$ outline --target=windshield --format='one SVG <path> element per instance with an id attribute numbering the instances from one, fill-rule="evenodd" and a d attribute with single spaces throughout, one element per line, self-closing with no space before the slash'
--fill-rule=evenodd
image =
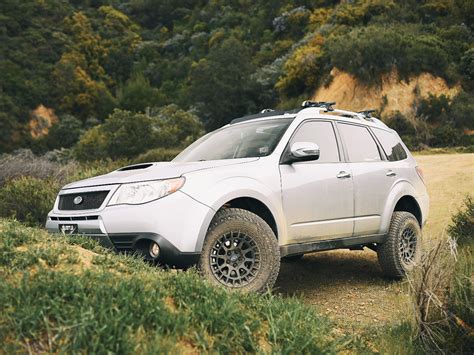
<path id="1" fill-rule="evenodd" d="M 270 155 L 293 119 L 283 118 L 285 119 L 275 119 L 252 122 L 228 126 L 210 133 L 201 138 L 192 144 L 176 157 L 173 162 L 187 162 L 211 160 L 260 157 Z"/>

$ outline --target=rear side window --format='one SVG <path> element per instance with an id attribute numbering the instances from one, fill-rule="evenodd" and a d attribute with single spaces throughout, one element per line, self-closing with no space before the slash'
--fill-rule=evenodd
<path id="1" fill-rule="evenodd" d="M 394 133 L 390 132 L 377 128 L 373 128 L 373 132 L 381 144 L 384 151 L 389 161 L 398 161 L 403 160 L 407 158 L 407 154 L 402 145 L 398 137 Z"/>
<path id="2" fill-rule="evenodd" d="M 297 142 L 309 142 L 316 143 L 320 149 L 320 158 L 315 162 L 338 162 L 340 161 L 338 148 L 335 133 L 332 124 L 326 121 L 310 121 L 302 124 L 291 140 L 290 144 Z"/>
<path id="3" fill-rule="evenodd" d="M 380 153 L 377 144 L 367 128 L 360 126 L 341 123 L 338 123 L 338 127 L 344 141 L 346 147 L 350 162 L 367 162 L 380 161 L 381 159 Z"/>

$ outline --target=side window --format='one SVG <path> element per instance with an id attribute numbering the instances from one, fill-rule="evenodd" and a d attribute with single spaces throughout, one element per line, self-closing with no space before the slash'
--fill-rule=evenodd
<path id="1" fill-rule="evenodd" d="M 349 160 L 351 162 L 365 162 L 380 161 L 381 159 L 380 152 L 374 139 L 366 127 L 359 126 L 341 123 L 338 123 L 338 127 L 343 139 L 348 152 Z"/>
<path id="2" fill-rule="evenodd" d="M 407 158 L 407 154 L 400 141 L 398 137 L 394 133 L 377 128 L 373 128 L 372 130 L 377 138 L 381 144 L 384 151 L 389 161 L 396 161 L 403 160 Z"/>
<path id="3" fill-rule="evenodd" d="M 334 130 L 332 124 L 326 121 L 310 121 L 302 124 L 298 129 L 298 130 L 292 138 L 290 144 L 297 142 L 312 142 L 317 144 L 320 149 L 320 158 L 315 162 L 339 162 L 340 160 L 337 142 Z"/>

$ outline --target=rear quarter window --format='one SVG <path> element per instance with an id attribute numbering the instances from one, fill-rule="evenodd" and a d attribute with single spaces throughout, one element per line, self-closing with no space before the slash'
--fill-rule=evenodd
<path id="1" fill-rule="evenodd" d="M 398 161 L 403 160 L 407 158 L 407 154 L 401 143 L 399 138 L 392 132 L 386 131 L 382 129 L 376 128 L 371 128 L 376 137 L 379 141 L 389 161 Z"/>

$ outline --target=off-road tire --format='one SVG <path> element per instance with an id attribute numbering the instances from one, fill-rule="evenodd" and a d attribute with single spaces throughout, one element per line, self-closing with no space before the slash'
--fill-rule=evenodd
<path id="1" fill-rule="evenodd" d="M 304 255 L 305 254 L 295 254 L 297 255 L 292 255 L 283 257 L 281 258 L 281 262 L 290 263 L 296 262 L 302 259 Z"/>
<path id="2" fill-rule="evenodd" d="M 213 284 L 226 287 L 245 292 L 263 292 L 272 288 L 277 278 L 280 267 L 280 254 L 277 239 L 269 225 L 260 217 L 246 210 L 234 208 L 227 208 L 217 212 L 210 225 L 204 243 L 198 266 L 201 275 Z M 219 258 L 220 265 L 218 265 L 215 257 L 217 250 L 224 251 L 229 249 L 222 249 L 224 246 L 223 239 L 230 235 L 238 235 L 247 239 L 242 243 L 250 243 L 254 259 L 258 259 L 258 263 L 250 264 L 259 266 L 254 273 L 247 273 L 249 279 L 240 283 L 233 283 L 235 280 L 226 280 L 226 270 L 224 265 L 223 258 Z M 230 251 L 226 251 L 223 255 L 226 259 L 225 263 L 232 263 L 231 257 L 226 256 Z M 232 275 L 239 277 L 241 271 L 246 272 L 237 265 L 239 275 L 236 270 Z M 241 266 L 247 267 L 249 263 Z M 225 269 L 222 273 L 220 267 Z M 227 243 L 229 239 L 224 239 Z M 244 256 L 241 252 L 242 260 Z"/>
<path id="3" fill-rule="evenodd" d="M 385 275 L 391 278 L 399 279 L 404 277 L 406 273 L 412 270 L 414 265 L 420 260 L 421 234 L 421 228 L 415 216 L 408 212 L 400 211 L 395 211 L 392 216 L 390 227 L 387 236 L 386 241 L 378 246 L 377 251 L 379 263 Z M 414 254 L 409 262 L 404 261 L 403 254 L 401 250 L 404 237 L 403 238 L 403 233 L 407 231 L 413 232 L 415 239 Z"/>

